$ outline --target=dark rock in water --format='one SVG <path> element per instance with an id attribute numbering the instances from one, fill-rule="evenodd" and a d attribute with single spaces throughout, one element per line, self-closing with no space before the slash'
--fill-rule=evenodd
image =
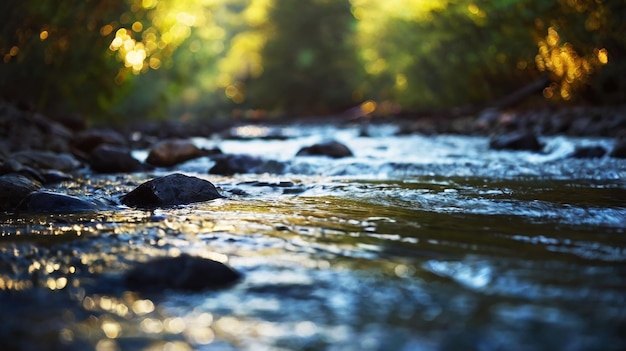
<path id="1" fill-rule="evenodd" d="M 83 164 L 70 154 L 66 153 L 56 153 L 47 151 L 27 150 L 12 153 L 12 158 L 24 165 L 30 166 L 39 169 L 54 169 L 65 172 L 71 171 L 77 169 Z"/>
<path id="2" fill-rule="evenodd" d="M 126 146 L 128 145 L 126 138 L 118 132 L 111 129 L 95 129 L 82 132 L 75 136 L 71 144 L 73 152 L 86 158 L 90 154 L 99 146 L 105 144 L 109 145 Z"/>
<path id="3" fill-rule="evenodd" d="M 621 138 L 616 141 L 616 142 L 610 154 L 611 157 L 618 158 L 626 158 L 626 138 Z"/>
<path id="4" fill-rule="evenodd" d="M 74 132 L 84 131 L 87 127 L 87 121 L 84 116 L 77 113 L 62 113 L 58 114 L 49 115 L 50 119 L 62 125 L 66 128 Z"/>
<path id="5" fill-rule="evenodd" d="M 170 167 L 189 160 L 209 155 L 222 154 L 221 150 L 217 149 L 203 149 L 199 148 L 189 141 L 182 139 L 172 139 L 159 142 L 153 146 L 147 158 L 146 162 L 152 165 L 160 167 Z"/>
<path id="6" fill-rule="evenodd" d="M 198 291 L 206 289 L 213 289 L 226 287 L 234 283 L 241 278 L 241 274 L 224 264 L 220 262 L 184 254 L 175 258 L 167 257 L 159 258 L 138 265 L 124 275 L 124 279 L 125 285 L 130 289 L 142 292 L 157 292 L 168 289 Z"/>
<path id="7" fill-rule="evenodd" d="M 153 179 L 142 184 L 129 193 L 121 197 L 121 202 L 128 206 L 142 208 L 149 208 L 166 207 L 207 201 L 223 197 L 211 182 L 198 178 L 177 173 Z"/>
<path id="8" fill-rule="evenodd" d="M 17 174 L 8 174 L 0 176 L 0 211 L 10 211 L 16 208 L 25 197 L 32 192 L 38 190 L 41 186 L 41 184 L 25 176 Z"/>
<path id="9" fill-rule="evenodd" d="M 571 154 L 570 158 L 601 158 L 607 153 L 606 149 L 600 146 L 588 146 L 586 147 L 577 147 L 573 154 Z"/>
<path id="10" fill-rule="evenodd" d="M 143 171 L 149 169 L 131 155 L 131 151 L 125 147 L 104 144 L 97 147 L 90 155 L 89 162 L 91 169 L 97 172 L 104 173 L 132 172 Z"/>
<path id="11" fill-rule="evenodd" d="M 24 212 L 37 213 L 68 213 L 92 211 L 100 209 L 95 203 L 72 196 L 64 194 L 56 193 L 45 191 L 35 191 L 27 195 L 18 206 L 17 210 Z"/>
<path id="12" fill-rule="evenodd" d="M 51 184 L 60 183 L 60 182 L 72 180 L 73 178 L 72 176 L 66 173 L 56 170 L 46 170 L 41 173 L 41 174 L 44 179 L 44 183 L 47 184 Z"/>
<path id="13" fill-rule="evenodd" d="M 248 155 L 225 155 L 216 159 L 216 164 L 209 170 L 209 174 L 229 175 L 238 174 L 259 174 L 263 173 L 280 174 L 285 170 L 286 165 L 282 162 L 271 160 L 266 160 L 261 158 Z"/>
<path id="14" fill-rule="evenodd" d="M 56 152 L 68 152 L 70 148 L 69 143 L 72 137 L 72 132 L 60 124 L 53 121 L 42 115 L 28 111 L 22 111 L 8 104 L 0 103 L 0 144 L 0 148 L 11 152 L 30 149 L 37 150 L 48 150 Z"/>
<path id="15" fill-rule="evenodd" d="M 318 143 L 308 147 L 304 147 L 297 152 L 296 156 L 326 156 L 334 158 L 338 158 L 354 156 L 349 148 L 343 144 L 336 141 L 325 141 L 327 142 Z"/>
<path id="16" fill-rule="evenodd" d="M 537 152 L 542 150 L 544 145 L 540 142 L 534 134 L 527 132 L 515 132 L 495 137 L 490 141 L 489 148 L 496 150 L 522 150 L 535 151 Z"/>
<path id="17" fill-rule="evenodd" d="M 38 182 L 42 183 L 46 183 L 46 180 L 41 172 L 31 167 L 22 165 L 21 163 L 13 159 L 8 159 L 3 162 L 0 166 L 0 175 L 14 173 L 23 175 Z"/>

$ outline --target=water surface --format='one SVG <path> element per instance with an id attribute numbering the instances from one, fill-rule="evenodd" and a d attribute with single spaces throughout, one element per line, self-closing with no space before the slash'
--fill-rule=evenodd
<path id="1" fill-rule="evenodd" d="M 487 138 L 456 136 L 396 136 L 392 125 L 369 130 L 370 137 L 360 137 L 361 129 L 320 127 L 282 129 L 288 140 L 240 140 L 194 139 L 199 146 L 219 146 L 224 152 L 250 154 L 288 163 L 285 174 L 207 175 L 213 161 L 207 158 L 190 161 L 173 169 L 130 175 L 88 175 L 52 188 L 72 194 L 115 199 L 149 178 L 178 171 L 212 181 L 228 199 L 148 212 L 124 208 L 96 213 L 26 216 L 7 214 L 0 216 L 0 313 L 5 326 L 0 333 L 0 347 L 35 350 L 49 344 L 61 349 L 238 350 L 622 350 L 626 345 L 622 330 L 626 329 L 626 162 L 608 157 L 582 160 L 567 158 L 576 146 L 600 145 L 610 149 L 612 140 L 557 137 L 547 138 L 544 153 L 489 151 Z M 223 261 L 244 274 L 244 280 L 229 289 L 196 293 L 167 291 L 147 296 L 125 291 L 119 276 L 139 261 L 183 252 Z M 355 157 L 336 160 L 320 157 L 293 157 L 300 147 L 332 137 L 352 148 Z M 147 153 L 136 151 L 138 159 Z"/>

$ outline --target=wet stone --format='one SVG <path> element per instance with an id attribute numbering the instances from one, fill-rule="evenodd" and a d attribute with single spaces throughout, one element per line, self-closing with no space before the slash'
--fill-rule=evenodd
<path id="1" fill-rule="evenodd" d="M 621 138 L 616 142 L 610 154 L 611 157 L 618 158 L 626 158 L 626 138 Z"/>
<path id="2" fill-rule="evenodd" d="M 336 141 L 332 140 L 320 143 L 319 143 L 306 147 L 301 148 L 297 153 L 296 156 L 327 156 L 333 158 L 337 158 L 350 157 L 354 155 L 349 148 L 345 145 Z"/>
<path id="3" fill-rule="evenodd" d="M 188 176 L 178 173 L 153 179 L 142 184 L 129 193 L 121 197 L 121 201 L 124 205 L 141 208 L 147 208 L 168 207 L 212 200 L 223 197 L 211 182 L 195 177 Z"/>
<path id="4" fill-rule="evenodd" d="M 600 146 L 590 146 L 586 147 L 578 147 L 570 157 L 575 158 L 600 158 L 604 156 L 607 152 L 608 151 L 604 148 Z"/>
<path id="5" fill-rule="evenodd" d="M 90 155 L 89 162 L 91 169 L 97 172 L 104 173 L 132 172 L 143 171 L 150 169 L 133 157 L 130 150 L 126 147 L 103 144 L 97 147 Z"/>
<path id="6" fill-rule="evenodd" d="M 105 144 L 109 145 L 126 146 L 128 143 L 125 137 L 118 132 L 111 129 L 93 129 L 91 130 L 84 131 L 75 136 L 75 137 L 71 144 L 73 152 L 81 154 L 88 155 L 92 152 L 99 146 Z"/>
<path id="7" fill-rule="evenodd" d="M 41 172 L 45 184 L 52 184 L 59 183 L 65 181 L 69 181 L 73 179 L 73 177 L 67 173 L 56 170 L 46 170 Z"/>
<path id="8" fill-rule="evenodd" d="M 29 166 L 24 166 L 19 162 L 13 159 L 8 159 L 3 162 L 0 166 L 0 174 L 9 174 L 14 173 L 23 175 L 29 178 L 37 181 L 41 183 L 46 183 L 45 179 L 42 172 Z"/>
<path id="9" fill-rule="evenodd" d="M 125 274 L 124 279 L 125 285 L 130 289 L 142 292 L 157 292 L 169 289 L 172 290 L 181 290 L 198 291 L 208 289 L 213 289 L 226 287 L 236 282 L 241 278 L 241 274 L 230 267 L 220 262 L 184 254 L 177 257 L 170 257 L 158 258 L 151 261 L 139 264 Z"/>
<path id="10" fill-rule="evenodd" d="M 27 150 L 12 153 L 12 158 L 24 165 L 33 167 L 37 169 L 54 169 L 65 172 L 71 171 L 77 169 L 83 164 L 70 154 L 66 153 L 56 153 L 47 151 Z"/>
<path id="11" fill-rule="evenodd" d="M 12 210 L 30 193 L 37 190 L 41 187 L 40 183 L 20 174 L 8 174 L 0 176 L 0 211 L 8 211 Z"/>
<path id="12" fill-rule="evenodd" d="M 216 159 L 216 164 L 209 170 L 209 174 L 229 175 L 240 174 L 259 174 L 263 173 L 280 174 L 284 172 L 286 166 L 283 162 L 272 160 L 266 160 L 261 158 L 248 155 L 225 155 Z"/>
<path id="13" fill-rule="evenodd" d="M 222 154 L 221 149 L 205 149 L 199 148 L 189 141 L 182 139 L 171 139 L 162 141 L 154 145 L 150 151 L 148 156 L 145 162 L 158 167 L 170 167 L 183 162 L 197 158 L 212 155 Z"/>
<path id="14" fill-rule="evenodd" d="M 92 211 L 102 209 L 103 206 L 98 206 L 96 203 L 72 196 L 64 194 L 45 191 L 35 191 L 27 195 L 18 206 L 17 209 L 22 212 L 37 213 L 70 213 Z"/>
<path id="15" fill-rule="evenodd" d="M 536 136 L 532 133 L 526 132 L 513 132 L 511 133 L 495 137 L 490 141 L 489 148 L 496 150 L 515 150 L 520 151 L 525 150 L 538 152 L 542 150 L 544 145 L 540 143 Z"/>

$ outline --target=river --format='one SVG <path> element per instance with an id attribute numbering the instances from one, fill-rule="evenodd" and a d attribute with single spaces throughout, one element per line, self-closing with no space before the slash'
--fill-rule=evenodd
<path id="1" fill-rule="evenodd" d="M 578 146 L 600 145 L 610 150 L 613 140 L 600 138 L 546 137 L 543 153 L 490 150 L 487 137 L 399 135 L 393 125 L 371 126 L 366 135 L 359 127 L 309 126 L 278 129 L 285 140 L 253 138 L 268 131 L 252 125 L 238 131 L 244 138 L 230 140 L 195 138 L 196 146 L 221 148 L 225 153 L 249 154 L 286 163 L 282 174 L 208 175 L 212 160 L 200 157 L 171 169 L 147 173 L 102 175 L 88 173 L 50 189 L 77 195 L 116 199 L 147 179 L 177 171 L 212 181 L 227 198 L 169 209 L 141 211 L 119 206 L 115 210 L 92 213 L 26 216 L 0 215 L 0 315 L 3 325 L 0 336 L 1 349 L 140 350 L 625 350 L 626 344 L 626 160 L 613 158 L 577 159 L 567 157 Z M 118 285 L 121 274 L 138 262 L 165 255 L 172 256 L 187 253 L 224 262 L 243 274 L 243 280 L 230 288 L 200 292 L 167 291 L 149 296 L 126 291 Z M 354 158 L 293 157 L 300 147 L 331 137 L 352 149 Z M 134 156 L 145 159 L 147 151 L 137 150 Z"/>

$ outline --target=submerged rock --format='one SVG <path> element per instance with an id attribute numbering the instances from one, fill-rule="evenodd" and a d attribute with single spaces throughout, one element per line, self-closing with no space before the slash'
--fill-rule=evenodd
<path id="1" fill-rule="evenodd" d="M 573 158 L 601 158 L 607 153 L 606 149 L 600 146 L 589 146 L 585 147 L 577 147 L 570 157 Z"/>
<path id="2" fill-rule="evenodd" d="M 516 150 L 520 151 L 525 150 L 538 152 L 542 150 L 544 146 L 533 133 L 527 132 L 513 132 L 511 133 L 495 137 L 490 141 L 489 148 L 496 150 Z"/>
<path id="3" fill-rule="evenodd" d="M 0 211 L 10 211 L 16 208 L 27 195 L 37 190 L 41 187 L 41 184 L 25 176 L 18 174 L 6 174 L 1 176 L 0 177 Z"/>
<path id="4" fill-rule="evenodd" d="M 76 197 L 64 194 L 45 191 L 35 191 L 27 195 L 18 206 L 17 210 L 24 212 L 39 213 L 69 213 L 91 211 L 101 209 L 95 203 Z"/>
<path id="5" fill-rule="evenodd" d="M 343 144 L 333 140 L 319 143 L 307 147 L 304 147 L 297 152 L 296 156 L 326 156 L 334 158 L 340 158 L 353 156 L 353 154 L 349 148 Z"/>
<path id="6" fill-rule="evenodd" d="M 154 145 L 150 151 L 148 156 L 145 162 L 158 167 L 170 167 L 189 160 L 210 155 L 222 154 L 221 150 L 217 149 L 203 149 L 199 148 L 189 141 L 182 139 L 171 139 L 162 141 Z"/>
<path id="7" fill-rule="evenodd" d="M 128 206 L 142 208 L 149 208 L 166 207 L 207 201 L 223 197 L 211 182 L 198 178 L 177 173 L 153 179 L 142 184 L 129 193 L 121 197 L 121 202 Z"/>
<path id="8" fill-rule="evenodd" d="M 272 160 L 266 160 L 261 158 L 248 155 L 225 155 L 216 159 L 216 164 L 209 170 L 209 174 L 229 175 L 238 174 L 259 174 L 263 173 L 280 174 L 284 172 L 286 166 L 283 162 Z"/>
<path id="9" fill-rule="evenodd" d="M 146 166 L 132 156 L 130 149 L 122 146 L 117 146 L 104 144 L 97 147 L 90 155 L 89 162 L 91 169 L 97 172 L 104 173 L 133 172 L 148 170 Z"/>
<path id="10" fill-rule="evenodd" d="M 168 289 L 197 291 L 207 289 L 221 288 L 232 284 L 241 278 L 241 274 L 224 264 L 220 262 L 184 254 L 177 257 L 168 257 L 158 258 L 148 262 L 141 263 L 125 274 L 124 279 L 125 285 L 129 288 L 133 290 L 145 292 L 154 292 Z"/>

